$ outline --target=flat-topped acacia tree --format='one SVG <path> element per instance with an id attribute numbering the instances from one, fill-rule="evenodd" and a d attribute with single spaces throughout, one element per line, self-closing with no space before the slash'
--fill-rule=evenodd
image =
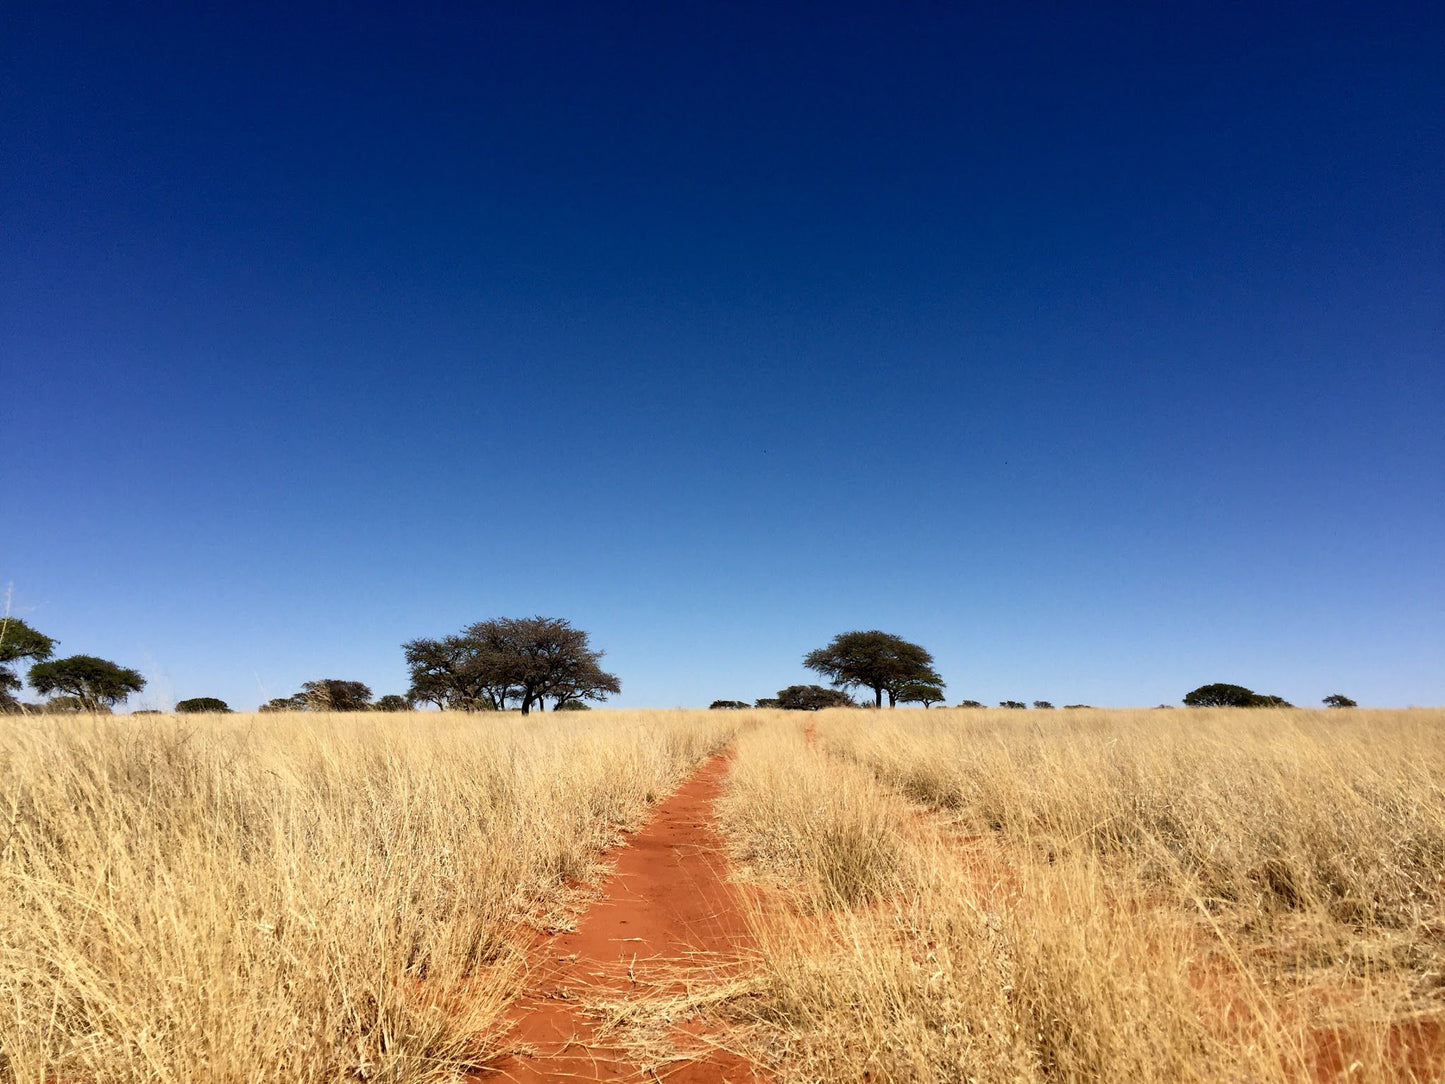
<path id="1" fill-rule="evenodd" d="M 212 697 L 197 697 L 178 701 L 174 707 L 177 714 L 229 713 L 231 710 L 226 702 L 218 698 Z"/>
<path id="2" fill-rule="evenodd" d="M 544 711 L 548 699 L 559 709 L 620 692 L 618 677 L 601 669 L 600 662 L 604 652 L 590 648 L 588 633 L 572 626 L 566 619 L 538 617 L 500 618 L 474 623 L 459 633 L 439 639 L 418 638 L 402 645 L 412 680 L 410 699 L 457 710 L 504 710 L 514 702 L 524 716 L 534 707 Z"/>
<path id="3" fill-rule="evenodd" d="M 1292 707 L 1289 703 L 1279 696 L 1268 694 L 1258 694 L 1247 688 L 1229 683 L 1212 683 L 1195 689 L 1185 695 L 1182 702 L 1187 706 L 1196 707 Z"/>
<path id="4" fill-rule="evenodd" d="M 927 710 L 935 703 L 943 703 L 945 699 L 943 688 L 939 685 L 920 681 L 906 683 L 897 691 L 897 702 L 902 703 L 921 703 Z"/>
<path id="5" fill-rule="evenodd" d="M 910 685 L 924 685 L 942 690 L 945 684 L 933 667 L 933 656 L 923 647 L 879 630 L 840 633 L 825 647 L 809 652 L 803 659 L 804 666 L 824 676 L 836 687 L 847 689 L 865 687 L 874 691 L 875 707 L 881 707 L 884 694 L 888 695 L 889 707 L 895 707 L 901 692 Z"/>
<path id="6" fill-rule="evenodd" d="M 57 693 L 75 698 L 84 710 L 96 711 L 113 707 L 132 693 L 139 692 L 146 686 L 146 679 L 136 670 L 122 667 L 108 660 L 86 655 L 78 655 L 62 659 L 39 663 L 30 668 L 29 682 L 42 696 Z"/>

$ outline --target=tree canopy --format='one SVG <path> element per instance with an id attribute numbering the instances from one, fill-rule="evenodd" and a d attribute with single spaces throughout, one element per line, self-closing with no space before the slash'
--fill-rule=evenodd
<path id="1" fill-rule="evenodd" d="M 301 693 L 311 710 L 325 712 L 350 712 L 367 710 L 371 707 L 372 690 L 362 682 L 337 679 L 320 679 L 303 683 Z"/>
<path id="2" fill-rule="evenodd" d="M 816 685 L 793 685 L 779 691 L 777 697 L 777 706 L 786 710 L 803 710 L 814 711 L 832 707 L 854 707 L 854 703 L 848 695 L 840 690 L 827 688 Z"/>
<path id="3" fill-rule="evenodd" d="M 902 703 L 921 703 L 927 710 L 933 703 L 942 703 L 945 699 L 943 688 L 939 685 L 916 681 L 904 684 L 897 692 L 897 702 Z"/>
<path id="4" fill-rule="evenodd" d="M 297 693 L 287 697 L 281 697 L 273 698 L 259 707 L 258 711 L 262 713 L 297 711 L 306 711 L 311 710 L 312 704 L 305 693 Z"/>
<path id="5" fill-rule="evenodd" d="M 36 663 L 29 671 L 29 682 L 42 696 L 54 693 L 75 697 L 85 710 L 97 710 L 114 706 L 132 693 L 141 691 L 147 683 L 139 672 L 93 656 L 78 655 L 58 660 Z"/>
<path id="6" fill-rule="evenodd" d="M 52 656 L 56 641 L 33 628 L 21 618 L 8 617 L 0 618 L 0 704 L 8 705 L 14 702 L 13 691 L 21 689 L 23 682 L 10 665 L 24 659 L 33 662 L 42 662 Z"/>
<path id="7" fill-rule="evenodd" d="M 458 710 L 504 710 L 514 702 L 525 716 L 534 706 L 543 711 L 549 699 L 557 709 L 621 692 L 618 678 L 600 667 L 603 651 L 591 649 L 587 633 L 572 626 L 566 619 L 538 617 L 500 618 L 475 623 L 459 633 L 439 639 L 418 638 L 402 645 L 411 678 L 410 699 Z"/>
<path id="8" fill-rule="evenodd" d="M 910 684 L 920 683 L 941 688 L 946 684 L 933 668 L 933 658 L 927 650 L 900 637 L 877 630 L 847 632 L 838 635 L 825 647 L 809 652 L 803 659 L 804 666 L 824 676 L 836 687 L 847 689 L 864 687 L 874 691 L 875 706 L 881 707 L 884 694 L 888 695 L 890 708 L 896 706 L 900 690 Z"/>
<path id="9" fill-rule="evenodd" d="M 181 714 L 202 713 L 229 713 L 231 709 L 225 701 L 214 697 L 198 697 L 179 701 L 175 706 L 176 712 Z"/>
<path id="10" fill-rule="evenodd" d="M 1247 688 L 1237 685 L 1225 683 L 1212 683 L 1195 689 L 1185 695 L 1182 702 L 1187 706 L 1196 707 L 1288 707 L 1293 706 L 1280 697 L 1267 694 L 1258 694 Z"/>
<path id="11" fill-rule="evenodd" d="M 1341 694 L 1332 694 L 1323 698 L 1322 703 L 1331 708 L 1353 708 L 1358 706 L 1356 701 L 1348 697 Z"/>

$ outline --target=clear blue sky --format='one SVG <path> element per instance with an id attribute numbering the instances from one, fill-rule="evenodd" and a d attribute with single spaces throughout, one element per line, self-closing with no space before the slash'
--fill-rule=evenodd
<path id="1" fill-rule="evenodd" d="M 365 680 L 378 694 L 406 687 L 399 643 L 494 615 L 563 615 L 589 631 L 623 681 L 622 706 L 703 705 L 808 679 L 800 656 L 843 629 L 882 627 L 932 648 L 953 698 L 1154 705 L 1207 681 L 1234 681 L 1308 705 L 1337 690 L 1378 705 L 1445 703 L 1445 12 L 1439 5 L 867 5 L 683 2 L 675 4 L 6 5 L 0 45 L 0 353 L 5 444 L 0 584 L 14 584 L 14 610 L 62 644 L 143 669 L 152 686 L 132 707 L 212 694 L 245 708 L 320 676 Z"/>

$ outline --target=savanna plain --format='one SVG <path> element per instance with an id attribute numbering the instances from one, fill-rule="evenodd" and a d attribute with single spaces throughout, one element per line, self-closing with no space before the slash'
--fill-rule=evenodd
<path id="1" fill-rule="evenodd" d="M 529 1053 L 528 1079 L 550 1078 L 528 1047 L 518 1013 L 555 938 L 607 904 L 630 851 L 671 845 L 647 829 L 705 766 L 720 782 L 686 814 L 717 845 L 704 857 L 732 893 L 730 959 L 674 949 L 650 966 L 673 968 L 676 982 L 642 981 L 554 993 L 629 1053 L 635 1079 L 704 1080 L 668 1036 L 686 1033 L 751 1064 L 743 1080 L 916 1082 L 1445 1081 L 1445 711 L 1233 709 L 833 711 L 597 711 L 539 715 L 442 713 L 0 717 L 0 1082 L 501 1081 Z"/>

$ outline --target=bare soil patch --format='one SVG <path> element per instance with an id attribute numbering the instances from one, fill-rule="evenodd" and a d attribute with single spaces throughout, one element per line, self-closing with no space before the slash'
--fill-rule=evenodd
<path id="1" fill-rule="evenodd" d="M 574 931 L 540 934 L 532 949 L 523 993 L 509 1010 L 513 1051 L 477 1079 L 485 1081 L 597 1081 L 664 1080 L 681 1084 L 764 1081 L 769 1079 L 739 1052 L 728 1048 L 729 1036 L 708 1007 L 728 997 L 750 942 L 738 889 L 727 880 L 723 841 L 716 831 L 713 806 L 729 767 L 727 754 L 713 756 L 680 789 L 658 806 L 651 820 L 616 853 L 616 869 L 601 887 L 602 897 L 583 914 Z"/>

